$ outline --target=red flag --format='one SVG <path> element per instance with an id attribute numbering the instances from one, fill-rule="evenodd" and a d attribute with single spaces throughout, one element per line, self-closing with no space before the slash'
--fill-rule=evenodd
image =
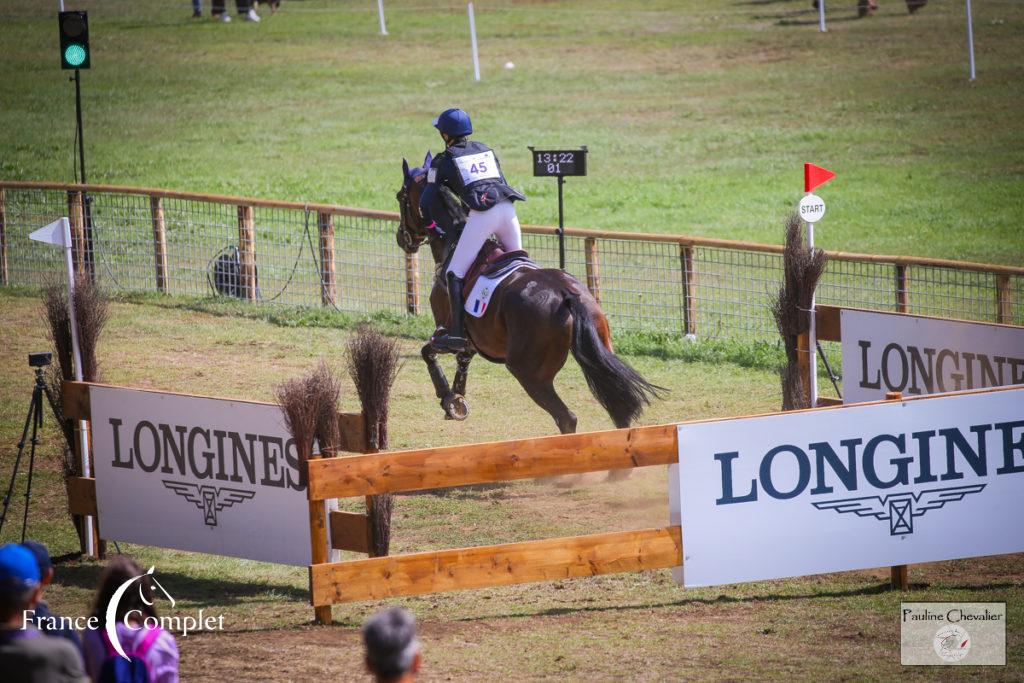
<path id="1" fill-rule="evenodd" d="M 805 192 L 810 192 L 831 179 L 835 177 L 835 173 L 826 169 L 810 163 L 805 163 L 804 167 L 805 175 Z"/>

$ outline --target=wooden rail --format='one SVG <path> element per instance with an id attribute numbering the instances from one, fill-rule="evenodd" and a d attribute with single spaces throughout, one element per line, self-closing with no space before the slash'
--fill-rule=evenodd
<path id="1" fill-rule="evenodd" d="M 683 563 L 681 527 L 668 527 L 458 549 L 365 559 L 310 567 L 311 602 L 316 606 L 360 600 L 375 600 L 428 593 L 508 585 L 675 567 Z"/>
<path id="2" fill-rule="evenodd" d="M 676 425 L 654 426 L 489 443 L 424 449 L 327 459 L 311 462 L 308 493 L 311 500 L 351 497 L 393 492 L 402 492 L 646 466 L 671 464 L 677 460 Z"/>

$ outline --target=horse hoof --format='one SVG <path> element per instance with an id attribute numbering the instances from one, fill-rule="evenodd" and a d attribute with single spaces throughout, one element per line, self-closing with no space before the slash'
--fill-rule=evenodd
<path id="1" fill-rule="evenodd" d="M 445 412 L 445 418 L 447 419 L 460 421 L 465 420 L 468 416 L 470 411 L 467 403 L 465 399 L 462 395 L 454 394 L 450 394 L 442 400 L 441 405 Z"/>

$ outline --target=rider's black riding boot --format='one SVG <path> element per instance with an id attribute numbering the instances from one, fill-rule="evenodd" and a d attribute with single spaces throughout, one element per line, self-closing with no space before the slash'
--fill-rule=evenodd
<path id="1" fill-rule="evenodd" d="M 467 344 L 464 328 L 464 302 L 462 289 L 463 280 L 450 271 L 447 275 L 447 280 L 451 317 L 450 325 L 445 335 L 433 338 L 430 343 L 436 350 L 451 352 L 461 352 L 466 350 Z"/>

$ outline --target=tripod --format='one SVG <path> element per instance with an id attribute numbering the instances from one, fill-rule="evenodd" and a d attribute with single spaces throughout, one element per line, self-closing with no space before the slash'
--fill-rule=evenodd
<path id="1" fill-rule="evenodd" d="M 38 443 L 38 430 L 43 424 L 43 407 L 42 398 L 45 394 L 54 413 L 58 415 L 55 402 L 44 377 L 44 366 L 35 366 L 36 378 L 32 396 L 21 439 L 18 444 L 18 450 L 7 491 L 3 501 L 3 510 L 0 516 L 0 532 L 5 522 L 30 426 L 32 427 L 28 471 L 28 477 L 25 495 L 25 505 L 21 538 L 21 542 L 25 542 L 28 514 L 30 505 L 36 450 Z M 34 361 L 30 358 L 30 363 Z"/>

